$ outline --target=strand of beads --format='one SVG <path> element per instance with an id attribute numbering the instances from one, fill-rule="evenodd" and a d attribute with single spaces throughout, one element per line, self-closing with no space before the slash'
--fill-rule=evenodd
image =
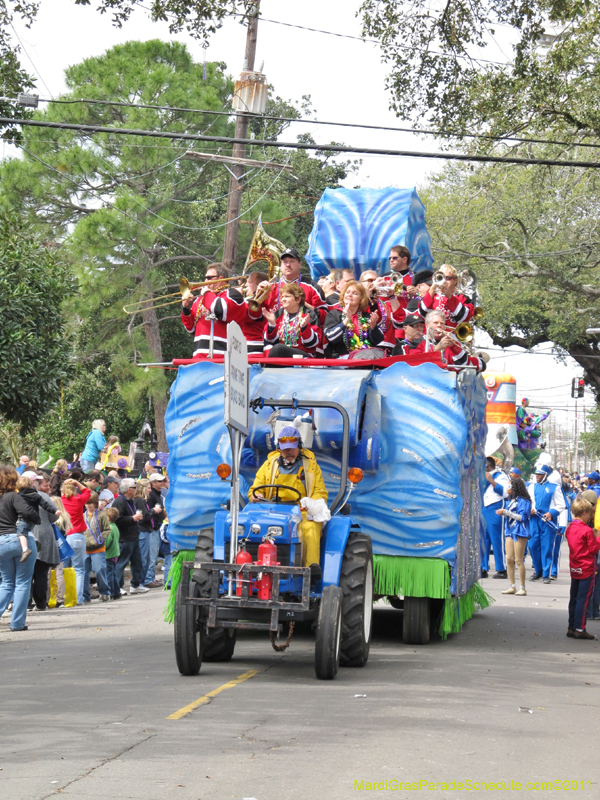
<path id="1" fill-rule="evenodd" d="M 303 316 L 300 312 L 290 320 L 290 314 L 285 309 L 282 319 L 283 319 L 282 330 L 283 344 L 293 347 L 296 345 L 298 340 Z"/>
<path id="2" fill-rule="evenodd" d="M 368 317 L 358 314 L 354 314 L 350 322 L 345 323 L 345 327 L 344 336 L 347 350 L 349 352 L 360 349 L 367 349 L 371 346 L 368 342 L 368 337 L 370 330 L 370 322 Z"/>

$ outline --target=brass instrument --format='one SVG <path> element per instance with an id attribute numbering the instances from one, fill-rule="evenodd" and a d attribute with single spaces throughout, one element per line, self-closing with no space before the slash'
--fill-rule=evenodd
<path id="1" fill-rule="evenodd" d="M 246 270 L 253 264 L 259 262 L 265 262 L 269 263 L 268 276 L 268 284 L 261 290 L 256 292 L 254 296 L 247 300 L 249 309 L 256 313 L 268 297 L 272 287 L 281 277 L 280 267 L 282 254 L 286 248 L 284 244 L 267 234 L 262 225 L 262 214 L 258 221 L 250 246 L 244 267 L 243 274 L 247 277 Z"/>
<path id="2" fill-rule="evenodd" d="M 181 277 L 179 284 L 179 291 L 159 296 L 137 301 L 123 306 L 123 311 L 127 314 L 132 315 L 152 309 L 156 309 L 179 303 L 183 300 L 189 299 L 193 297 L 193 291 L 206 286 L 239 280 L 245 280 L 248 276 L 242 275 L 228 277 L 221 277 L 216 279 L 194 283 L 190 283 L 187 278 Z M 155 301 L 176 297 L 176 298 L 163 303 L 155 304 Z"/>
<path id="3" fill-rule="evenodd" d="M 452 332 L 456 338 L 461 344 L 468 343 L 472 342 L 474 337 L 474 329 L 472 325 L 468 322 L 463 322 L 456 326 L 456 327 Z"/>
<path id="4" fill-rule="evenodd" d="M 476 306 L 474 309 L 474 313 L 472 318 L 474 322 L 479 322 L 482 320 L 483 316 L 483 310 L 481 306 Z"/>
<path id="5" fill-rule="evenodd" d="M 446 277 L 442 271 L 438 270 L 433 276 L 432 281 L 433 281 L 433 285 L 437 287 L 441 287 L 446 281 Z"/>

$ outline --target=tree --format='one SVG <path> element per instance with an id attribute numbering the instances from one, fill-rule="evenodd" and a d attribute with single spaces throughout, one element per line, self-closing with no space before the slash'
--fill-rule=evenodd
<path id="1" fill-rule="evenodd" d="M 37 12 L 38 3 L 25 0 L 0 0 L 0 95 L 7 96 L 12 96 L 34 86 L 34 82 L 21 66 L 19 56 L 20 49 L 13 41 L 7 29 L 12 26 L 15 11 L 30 25 Z M 0 99 L 0 116 L 7 118 L 30 117 L 30 112 L 15 106 Z M 11 125 L 1 126 L 2 138 L 9 140 L 18 140 L 20 135 L 18 129 Z"/>
<path id="2" fill-rule="evenodd" d="M 185 159 L 186 146 L 173 142 L 114 134 L 93 134 L 55 130 L 23 132 L 23 158 L 6 162 L 1 169 L 0 206 L 20 208 L 32 227 L 59 244 L 79 279 L 81 294 L 72 303 L 73 313 L 88 326 L 79 357 L 91 360 L 108 353 L 112 372 L 129 407 L 146 406 L 148 396 L 152 396 L 159 449 L 167 449 L 163 423 L 171 374 L 156 369 L 146 372 L 135 366 L 140 361 L 162 362 L 190 353 L 189 337 L 182 327 L 177 305 L 151 310 L 147 301 L 176 289 L 182 274 L 197 280 L 203 277 L 206 265 L 218 259 L 223 246 L 229 175 L 220 164 Z M 184 45 L 154 42 L 130 42 L 68 69 L 66 76 L 69 93 L 45 112 L 36 112 L 39 119 L 142 129 L 233 134 L 233 124 L 227 117 L 209 113 L 228 107 L 233 87 L 220 64 L 207 64 L 207 80 L 202 80 L 202 65 L 194 63 Z M 267 161 L 293 164 L 293 177 L 280 169 L 250 168 L 242 181 L 244 192 L 242 214 L 251 213 L 254 221 L 262 210 L 265 222 L 292 217 L 273 226 L 272 235 L 304 249 L 315 203 L 326 186 L 335 186 L 350 172 L 352 164 L 300 153 L 284 154 L 275 149 L 258 152 Z M 165 106 L 166 110 L 75 102 L 79 97 Z M 275 97 L 269 108 L 296 117 L 299 111 Z M 240 251 L 240 270 L 253 229 L 250 224 L 243 233 Z M 287 125 L 266 120 L 252 122 L 274 134 Z M 123 305 L 141 301 L 140 313 L 127 317 Z M 172 111 L 174 107 L 206 109 L 203 113 Z"/>
<path id="3" fill-rule="evenodd" d="M 587 415 L 587 420 L 588 432 L 580 434 L 580 439 L 587 457 L 596 459 L 600 457 L 600 410 L 597 406 L 592 412 Z"/>
<path id="4" fill-rule="evenodd" d="M 68 379 L 70 371 L 69 357 L 71 349 L 63 312 L 64 301 L 75 289 L 70 272 L 51 247 L 43 244 L 36 236 L 31 234 L 25 222 L 15 214 L 0 213 L 0 354 L 0 369 L 2 376 L 0 383 L 0 412 L 7 420 L 18 423 L 23 434 L 32 429 L 39 418 L 59 398 L 62 382 Z"/>
<path id="5" fill-rule="evenodd" d="M 600 133 L 600 114 L 596 100 L 600 60 L 600 8 L 594 0 L 450 0 L 437 6 L 423 0 L 399 3 L 394 0 L 364 0 L 359 13 L 362 17 L 364 35 L 380 39 L 383 59 L 390 67 L 387 83 L 394 110 L 402 117 L 426 117 L 442 135 L 460 136 L 469 130 L 500 136 L 515 132 L 546 132 L 553 130 L 581 142 Z M 505 52 L 512 47 L 513 57 L 509 64 L 492 62 L 482 48 L 499 40 Z M 489 147 L 490 142 L 478 141 L 472 146 Z"/>
<path id="6" fill-rule="evenodd" d="M 451 262 L 458 268 L 471 267 L 477 275 L 484 308 L 483 326 L 497 345 L 531 347 L 542 342 L 553 341 L 559 352 L 570 355 L 585 369 L 585 379 L 600 397 L 600 349 L 598 336 L 586 334 L 586 327 L 597 327 L 600 316 L 600 213 L 597 170 L 578 170 L 494 165 L 482 167 L 450 166 L 434 178 L 420 194 L 427 208 L 427 219 L 437 262 Z"/>

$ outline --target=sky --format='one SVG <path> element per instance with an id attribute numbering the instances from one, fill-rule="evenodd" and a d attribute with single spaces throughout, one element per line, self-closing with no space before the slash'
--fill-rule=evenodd
<path id="1" fill-rule="evenodd" d="M 317 119 L 411 128 L 389 110 L 390 98 L 385 88 L 386 67 L 382 64 L 378 45 L 348 37 L 361 37 L 360 22 L 356 17 L 359 0 L 303 0 L 302 4 L 291 0 L 262 0 L 257 45 L 256 68 L 264 62 L 264 71 L 278 96 L 297 102 L 304 95 L 310 95 Z M 203 60 L 202 46 L 185 33 L 171 36 L 165 23 L 152 23 L 146 10 L 140 8 L 120 30 L 111 24 L 110 15 L 100 15 L 93 6 L 76 6 L 72 0 L 42 0 L 38 18 L 30 30 L 15 21 L 15 28 L 23 48 L 22 61 L 26 69 L 38 77 L 37 92 L 44 97 L 55 97 L 65 90 L 64 69 L 124 41 L 158 38 L 185 42 L 196 61 Z M 583 375 L 583 370 L 570 357 L 562 364 L 551 354 L 551 344 L 539 345 L 531 355 L 513 347 L 506 351 L 489 348 L 491 370 L 508 371 L 517 379 L 517 397 L 529 396 L 532 406 L 554 407 L 557 424 L 572 427 L 575 420 L 575 401 L 570 398 L 571 378 Z M 351 178 L 350 185 L 412 187 L 425 186 L 428 176 L 442 168 L 443 162 L 430 159 L 365 156 L 359 175 Z M 286 138 L 308 131 L 321 143 L 336 141 L 359 146 L 428 151 L 437 150 L 435 137 L 419 137 L 408 133 L 294 124 L 285 134 Z M 245 29 L 236 19 L 229 19 L 210 40 L 205 58 L 225 62 L 231 75 L 236 77 L 243 65 Z M 504 62 L 511 51 L 505 32 L 501 31 L 480 56 Z M 477 342 L 483 347 L 491 342 L 485 333 L 479 333 Z M 0 156 L 14 156 L 14 148 L 4 144 Z M 592 393 L 586 390 L 586 407 L 594 406 Z M 298 26 L 332 32 L 336 35 L 314 32 Z M 581 424 L 582 404 L 579 400 L 579 415 Z"/>

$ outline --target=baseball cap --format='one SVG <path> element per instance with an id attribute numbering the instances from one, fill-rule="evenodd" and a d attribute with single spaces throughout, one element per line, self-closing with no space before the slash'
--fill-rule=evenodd
<path id="1" fill-rule="evenodd" d="M 432 270 L 426 270 L 422 270 L 414 274 L 412 280 L 412 285 L 416 286 L 422 283 L 427 283 L 432 284 L 433 272 Z"/>
<path id="2" fill-rule="evenodd" d="M 420 316 L 413 314 L 408 314 L 405 318 L 402 324 L 403 327 L 409 326 L 413 326 L 420 323 L 424 325 L 424 320 Z"/>
<path id="3" fill-rule="evenodd" d="M 150 482 L 157 481 L 164 481 L 165 479 L 165 475 L 156 472 L 151 474 L 150 473 L 149 478 L 148 478 Z"/>
<path id="4" fill-rule="evenodd" d="M 582 492 L 579 496 L 582 499 L 584 499 L 591 503 L 594 507 L 597 503 L 598 499 L 596 492 L 591 489 L 589 489 Z"/>
<path id="5" fill-rule="evenodd" d="M 510 472 L 520 476 L 522 475 L 522 473 L 520 469 L 516 467 L 512 467 L 510 470 Z"/>
<path id="6" fill-rule="evenodd" d="M 293 449 L 299 446 L 300 440 L 300 433 L 296 427 L 292 426 L 286 426 L 280 431 L 278 441 L 278 447 L 280 450 Z M 295 440 L 297 441 L 284 441 L 289 439 Z"/>
<path id="7" fill-rule="evenodd" d="M 588 474 L 588 478 L 592 479 L 592 480 L 596 481 L 600 480 L 600 475 L 597 471 L 593 471 Z"/>
<path id="8" fill-rule="evenodd" d="M 119 484 L 120 480 L 114 476 L 110 476 L 110 475 L 105 477 L 103 485 L 106 486 L 113 483 Z"/>
<path id="9" fill-rule="evenodd" d="M 22 477 L 27 478 L 33 481 L 40 481 L 44 479 L 44 476 L 36 474 L 34 471 L 28 470 L 30 471 L 25 471 L 22 473 Z"/>
<path id="10" fill-rule="evenodd" d="M 283 252 L 280 257 L 282 259 L 287 256 L 293 257 L 294 258 L 300 261 L 301 257 L 298 251 L 294 248 L 286 248 Z"/>

